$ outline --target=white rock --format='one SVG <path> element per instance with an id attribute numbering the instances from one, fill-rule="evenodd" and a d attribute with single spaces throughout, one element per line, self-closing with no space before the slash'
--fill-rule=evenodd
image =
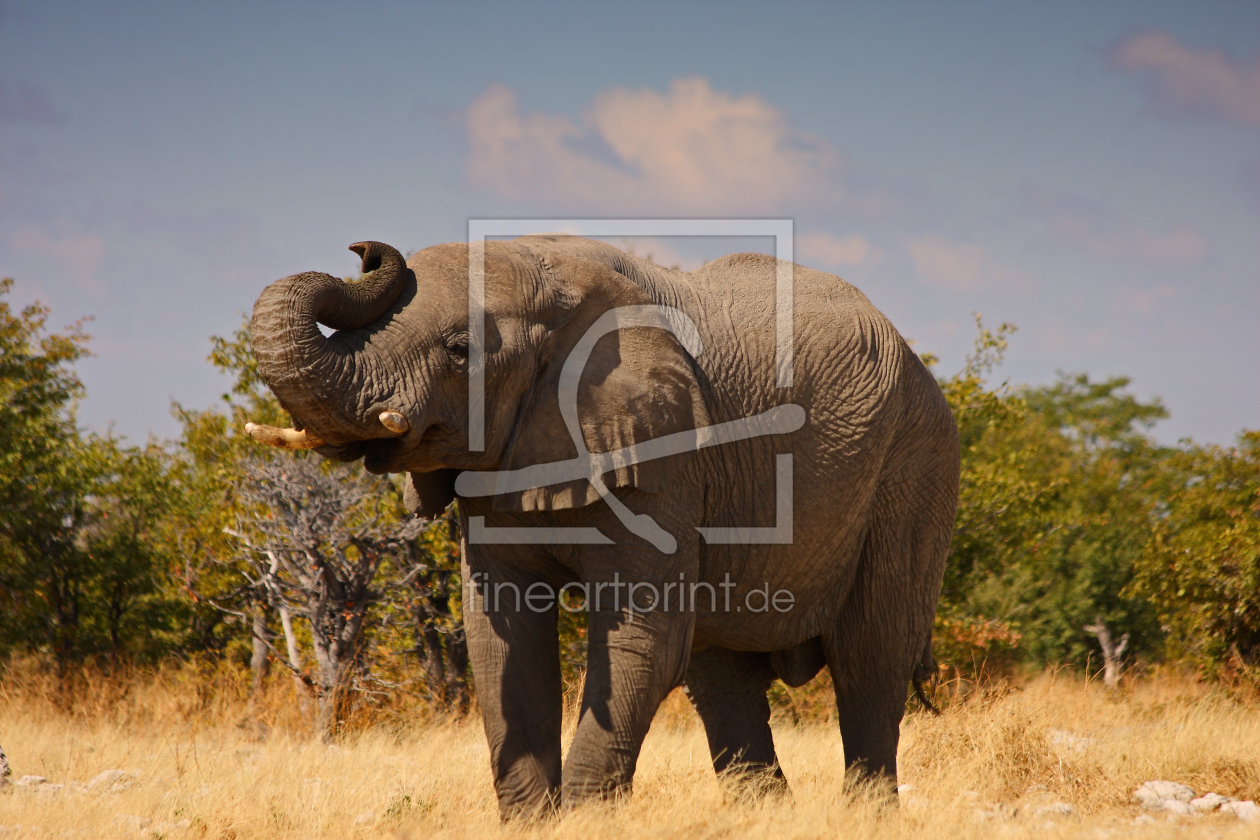
<path id="1" fill-rule="evenodd" d="M 86 786 L 86 791 L 94 793 L 117 793 L 125 790 L 135 784 L 135 780 L 132 775 L 120 769 L 114 769 L 102 772 L 90 780 Z"/>
<path id="2" fill-rule="evenodd" d="M 1214 792 L 1210 792 L 1201 797 L 1191 800 L 1190 806 L 1199 812 L 1209 812 L 1228 802 L 1233 801 L 1228 798 Z"/>
<path id="3" fill-rule="evenodd" d="M 973 818 L 979 822 L 992 821 L 1004 821 L 1014 818 L 1016 814 L 1016 809 L 1008 805 L 995 804 L 985 808 L 981 808 L 977 807 L 972 813 Z"/>
<path id="4" fill-rule="evenodd" d="M 369 810 L 359 814 L 354 820 L 354 824 L 361 825 L 372 822 L 375 818 L 375 811 Z"/>
<path id="5" fill-rule="evenodd" d="M 1075 814 L 1076 810 L 1071 804 L 1062 802 L 1057 802 L 1037 807 L 1033 811 L 1034 816 L 1050 815 L 1071 816 Z"/>
<path id="6" fill-rule="evenodd" d="M 1062 748 L 1069 751 L 1082 751 L 1096 743 L 1096 739 L 1076 734 L 1066 730 L 1058 729 L 1051 729 L 1048 734 L 1048 739 L 1053 746 Z"/>
<path id="7" fill-rule="evenodd" d="M 1147 814 L 1141 814 L 1134 818 L 1133 823 L 1137 825 L 1151 824 L 1155 822 L 1154 818 Z"/>
<path id="8" fill-rule="evenodd" d="M 916 789 L 914 785 L 908 783 L 899 785 L 896 790 L 898 794 L 905 794 L 915 790 Z"/>
<path id="9" fill-rule="evenodd" d="M 151 820 L 137 816 L 131 815 L 118 815 L 113 818 L 113 823 L 124 827 L 134 832 L 139 832 L 146 828 L 151 824 Z"/>
<path id="10" fill-rule="evenodd" d="M 1220 806 L 1221 813 L 1232 813 L 1245 822 L 1256 822 L 1260 821 L 1260 806 L 1253 801 L 1247 800 L 1245 801 L 1234 801 L 1225 803 Z"/>
<path id="11" fill-rule="evenodd" d="M 1163 800 L 1162 807 L 1163 810 L 1177 815 L 1186 816 L 1198 813 L 1189 803 L 1173 799 Z"/>
<path id="12" fill-rule="evenodd" d="M 160 840 L 178 831 L 189 829 L 192 824 L 190 819 L 184 819 L 177 822 L 163 822 L 151 825 L 140 832 L 141 838 L 155 838 L 155 840 Z"/>
<path id="13" fill-rule="evenodd" d="M 25 775 L 13 783 L 17 786 L 37 786 L 45 784 L 48 780 L 44 777 L 35 775 Z"/>
<path id="14" fill-rule="evenodd" d="M 1133 798 L 1147 808 L 1160 809 L 1165 800 L 1174 800 L 1187 803 L 1195 797 L 1195 793 L 1192 788 L 1180 783 L 1162 780 L 1144 782 L 1134 793 Z"/>

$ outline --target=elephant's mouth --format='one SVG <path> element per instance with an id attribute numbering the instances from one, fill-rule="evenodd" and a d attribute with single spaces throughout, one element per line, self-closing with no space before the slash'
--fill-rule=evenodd
<path id="1" fill-rule="evenodd" d="M 407 465 L 417 447 L 413 444 L 409 445 L 404 438 L 361 440 L 363 467 L 370 473 L 380 475 L 407 471 Z"/>
<path id="2" fill-rule="evenodd" d="M 318 449 L 319 454 L 342 461 L 363 460 L 364 468 L 370 473 L 378 475 L 407 472 L 427 472 L 447 465 L 434 458 L 434 450 L 441 448 L 439 442 L 450 437 L 451 430 L 439 424 L 434 424 L 425 428 L 417 437 L 410 435 L 394 438 L 380 438 L 356 441 L 337 447 L 326 447 Z"/>

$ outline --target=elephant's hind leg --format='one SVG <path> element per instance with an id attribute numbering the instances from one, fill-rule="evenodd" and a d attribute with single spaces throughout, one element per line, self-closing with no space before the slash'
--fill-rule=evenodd
<path id="1" fill-rule="evenodd" d="M 952 529 L 953 501 L 937 488 L 948 483 L 949 461 L 944 458 L 910 474 L 914 480 L 887 481 L 876 495 L 869 528 L 849 596 L 840 611 L 835 632 L 823 635 L 823 648 L 833 679 L 846 764 L 852 776 L 867 775 L 893 788 L 896 784 L 899 726 L 904 714 L 908 688 L 930 645 L 935 609 Z"/>
<path id="2" fill-rule="evenodd" d="M 715 771 L 724 777 L 769 792 L 786 792 L 787 785 L 776 755 L 769 721 L 770 713 L 767 691 L 775 677 L 769 653 L 741 652 L 715 647 L 693 652 L 686 678 L 686 690 L 703 722 Z"/>

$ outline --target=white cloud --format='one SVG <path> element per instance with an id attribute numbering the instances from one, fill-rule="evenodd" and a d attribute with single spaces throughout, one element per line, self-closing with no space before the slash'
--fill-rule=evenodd
<path id="1" fill-rule="evenodd" d="M 11 247 L 18 253 L 31 254 L 42 257 L 59 266 L 75 282 L 89 291 L 100 291 L 97 274 L 104 260 L 104 242 L 100 236 L 80 234 L 52 234 L 39 225 L 30 225 L 14 231 L 10 240 Z"/>
<path id="2" fill-rule="evenodd" d="M 1042 187 L 1029 186 L 1022 191 L 1023 204 L 1033 215 L 1041 220 L 1066 243 L 1098 257 L 1115 258 L 1135 258 L 1154 263 L 1166 262 L 1187 263 L 1203 258 L 1207 250 L 1207 240 L 1197 229 L 1187 225 L 1174 226 L 1163 233 L 1156 233 L 1129 221 L 1119 214 L 1085 198 Z"/>
<path id="3" fill-rule="evenodd" d="M 930 283 L 955 292 L 973 291 L 985 287 L 993 287 L 1023 292 L 1032 285 L 1027 275 L 994 262 L 980 246 L 963 242 L 952 241 L 936 234 L 929 234 L 906 242 L 905 247 L 920 277 Z"/>
<path id="4" fill-rule="evenodd" d="M 825 142 L 795 130 L 780 111 L 752 93 L 737 97 L 711 88 L 707 80 L 698 77 L 674 80 L 667 92 L 616 88 L 597 95 L 579 125 L 562 115 L 520 111 L 511 89 L 493 84 L 472 103 L 465 118 L 470 148 L 466 169 L 473 184 L 508 199 L 613 212 L 671 212 L 716 213 L 767 212 L 789 200 L 834 198 L 840 189 L 843 165 L 839 152 Z"/>
<path id="5" fill-rule="evenodd" d="M 1162 236 L 1153 234 L 1143 228 L 1137 228 L 1133 231 L 1135 252 L 1144 259 L 1153 262 L 1163 261 L 1190 262 L 1198 259 L 1206 253 L 1206 240 L 1200 232 L 1189 226 L 1180 226 Z"/>
<path id="6" fill-rule="evenodd" d="M 45 93 L 21 79 L 13 84 L 0 81 L 0 122 L 51 124 L 61 122 L 64 118 L 60 111 L 53 106 Z"/>
<path id="7" fill-rule="evenodd" d="M 1095 351 L 1104 349 L 1112 340 L 1112 334 L 1105 328 L 1097 328 L 1090 330 L 1078 329 L 1074 327 L 1064 327 L 1053 324 L 1046 324 L 1032 328 L 1031 335 L 1046 350 L 1057 356 L 1070 352 L 1079 351 L 1083 348 Z"/>
<path id="8" fill-rule="evenodd" d="M 1117 290 L 1117 300 L 1118 308 L 1123 312 L 1135 312 L 1147 316 L 1151 316 L 1156 302 L 1163 298 L 1171 298 L 1176 294 L 1170 285 L 1163 284 L 1155 288 L 1149 289 L 1121 288 Z"/>
<path id="9" fill-rule="evenodd" d="M 1145 75 L 1150 106 L 1157 112 L 1171 116 L 1192 116 L 1260 127 L 1260 60 L 1249 64 L 1232 60 L 1221 51 L 1195 50 L 1185 47 L 1171 35 L 1163 32 L 1151 31 L 1136 35 L 1120 43 L 1111 54 L 1112 65 L 1121 70 Z"/>
<path id="10" fill-rule="evenodd" d="M 704 260 L 683 253 L 667 240 L 653 237 L 619 237 L 606 240 L 611 244 L 629 253 L 641 257 L 661 266 L 669 268 L 677 267 L 679 270 L 690 271 L 697 269 L 703 264 Z"/>
<path id="11" fill-rule="evenodd" d="M 806 264 L 812 263 L 825 268 L 835 269 L 844 266 L 857 266 L 874 257 L 870 244 L 863 236 L 853 234 L 843 237 L 837 237 L 821 231 L 816 231 L 798 235 L 795 239 L 797 261 Z"/>

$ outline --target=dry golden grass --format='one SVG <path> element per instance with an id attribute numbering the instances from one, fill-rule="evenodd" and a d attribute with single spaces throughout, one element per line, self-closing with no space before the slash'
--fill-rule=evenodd
<path id="1" fill-rule="evenodd" d="M 1258 837 L 1260 825 L 1222 814 L 1134 823 L 1140 812 L 1128 799 L 1145 779 L 1169 779 L 1243 799 L 1260 799 L 1260 709 L 1176 676 L 1150 677 L 1115 694 L 1061 673 L 1043 675 L 1017 688 L 995 687 L 952 703 L 940 718 L 915 712 L 902 724 L 901 781 L 915 786 L 890 810 L 864 792 L 842 793 L 841 740 L 814 691 L 779 699 L 775 738 L 794 794 L 791 798 L 744 801 L 720 787 L 710 769 L 703 733 L 683 698 L 676 693 L 664 705 L 642 752 L 634 795 L 619 803 L 585 807 L 557 821 L 501 827 L 494 803 L 483 736 L 477 720 L 400 725 L 398 716 L 359 727 L 334 747 L 315 743 L 301 731 L 291 688 L 280 681 L 264 714 L 272 727 L 264 738 L 251 726 L 237 686 L 201 687 L 195 679 L 166 675 L 103 698 L 53 696 L 10 684 L 0 688 L 0 739 L 17 775 L 37 774 L 67 786 L 60 791 L 13 789 L 0 796 L 0 837 L 180 838 L 533 837 L 931 837 Z M 116 792 L 76 792 L 71 785 L 115 768 L 134 773 L 131 786 Z M 1037 809 L 1060 801 L 1073 805 L 1076 815 L 1052 815 Z"/>

